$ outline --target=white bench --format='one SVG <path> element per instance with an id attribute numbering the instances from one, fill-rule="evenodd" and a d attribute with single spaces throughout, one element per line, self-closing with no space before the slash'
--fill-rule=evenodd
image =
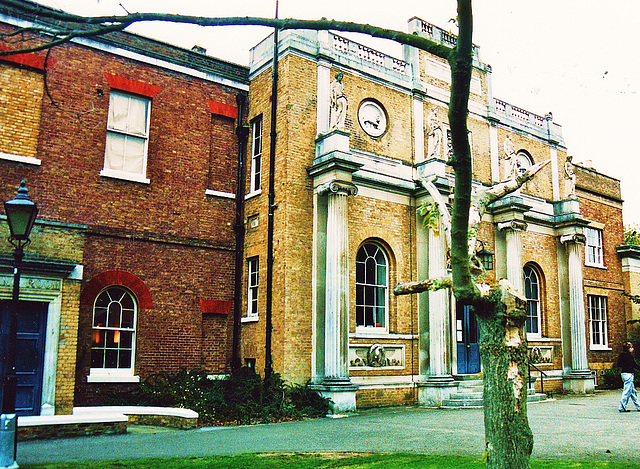
<path id="1" fill-rule="evenodd" d="M 73 407 L 73 415 L 84 416 L 93 415 L 103 413 L 118 413 L 126 415 L 129 421 L 143 424 L 164 426 L 168 426 L 177 428 L 188 429 L 197 427 L 199 414 L 193 410 L 181 408 L 146 406 L 95 406 L 91 407 Z"/>
<path id="2" fill-rule="evenodd" d="M 124 413 L 112 412 L 105 412 L 88 415 L 58 415 L 24 416 L 18 418 L 17 426 L 18 440 L 36 439 L 105 434 L 119 434 L 126 433 L 129 418 Z"/>

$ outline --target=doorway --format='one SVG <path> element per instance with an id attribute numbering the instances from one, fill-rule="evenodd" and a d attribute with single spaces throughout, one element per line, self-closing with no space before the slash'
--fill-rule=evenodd
<path id="1" fill-rule="evenodd" d="M 19 416 L 40 415 L 42 404 L 42 392 L 46 335 L 46 326 L 48 311 L 48 303 L 44 302 L 20 301 L 17 326 L 16 349 L 16 369 L 17 375 L 16 412 Z M 3 356 L 5 356 L 8 349 L 11 305 L 11 300 L 0 300 L 0 342 Z M 3 377 L 5 374 L 5 364 L 3 359 L 0 365 Z"/>
<path id="2" fill-rule="evenodd" d="M 475 374 L 480 372 L 480 362 L 478 338 L 479 338 L 478 327 L 476 319 L 470 305 L 457 304 L 456 309 L 456 331 L 457 353 L 457 374 Z"/>

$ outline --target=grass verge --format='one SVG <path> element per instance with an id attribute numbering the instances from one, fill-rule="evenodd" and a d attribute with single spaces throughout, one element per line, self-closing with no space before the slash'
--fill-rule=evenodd
<path id="1" fill-rule="evenodd" d="M 201 458 L 149 459 L 126 461 L 78 462 L 29 465 L 21 465 L 21 469 L 110 469 L 114 468 L 143 469 L 244 469 L 248 468 L 257 469 L 283 468 L 290 469 L 333 468 L 368 469 L 479 469 L 487 467 L 482 459 L 460 456 L 448 456 L 399 453 L 384 454 L 346 453 L 268 453 L 266 454 L 247 454 Z M 599 468 L 616 469 L 636 469 L 639 462 L 577 461 L 552 460 L 554 461 L 531 461 L 531 469 Z"/>

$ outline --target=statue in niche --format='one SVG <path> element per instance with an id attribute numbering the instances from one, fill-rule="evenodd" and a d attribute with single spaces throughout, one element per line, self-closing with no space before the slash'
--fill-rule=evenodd
<path id="1" fill-rule="evenodd" d="M 572 162 L 572 156 L 567 156 L 564 166 L 565 174 L 565 196 L 568 198 L 576 198 L 575 188 L 576 190 L 576 179 L 575 168 Z"/>
<path id="2" fill-rule="evenodd" d="M 331 84 L 330 93 L 330 130 L 345 130 L 345 123 L 347 107 L 348 102 L 344 92 L 344 88 L 342 82 L 343 74 L 340 70 L 336 74 L 334 79 Z"/>
<path id="3" fill-rule="evenodd" d="M 427 119 L 428 133 L 428 154 L 429 158 L 438 158 L 441 154 L 443 134 L 442 127 L 438 117 L 437 108 L 433 107 Z"/>
<path id="4" fill-rule="evenodd" d="M 511 137 L 511 135 L 507 135 L 503 145 L 504 157 L 505 163 L 502 181 L 507 181 L 515 178 L 517 174 L 517 156 Z"/>

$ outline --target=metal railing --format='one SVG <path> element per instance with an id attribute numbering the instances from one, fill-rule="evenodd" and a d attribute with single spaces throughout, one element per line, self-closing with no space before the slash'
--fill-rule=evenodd
<path id="1" fill-rule="evenodd" d="M 534 368 L 540 374 L 541 388 L 541 393 L 544 394 L 544 377 L 548 377 L 544 371 L 543 371 L 534 364 L 532 362 L 528 362 L 529 370 L 529 388 L 532 388 L 533 383 L 535 383 L 535 379 L 532 380 L 531 373 L 531 368 Z"/>

